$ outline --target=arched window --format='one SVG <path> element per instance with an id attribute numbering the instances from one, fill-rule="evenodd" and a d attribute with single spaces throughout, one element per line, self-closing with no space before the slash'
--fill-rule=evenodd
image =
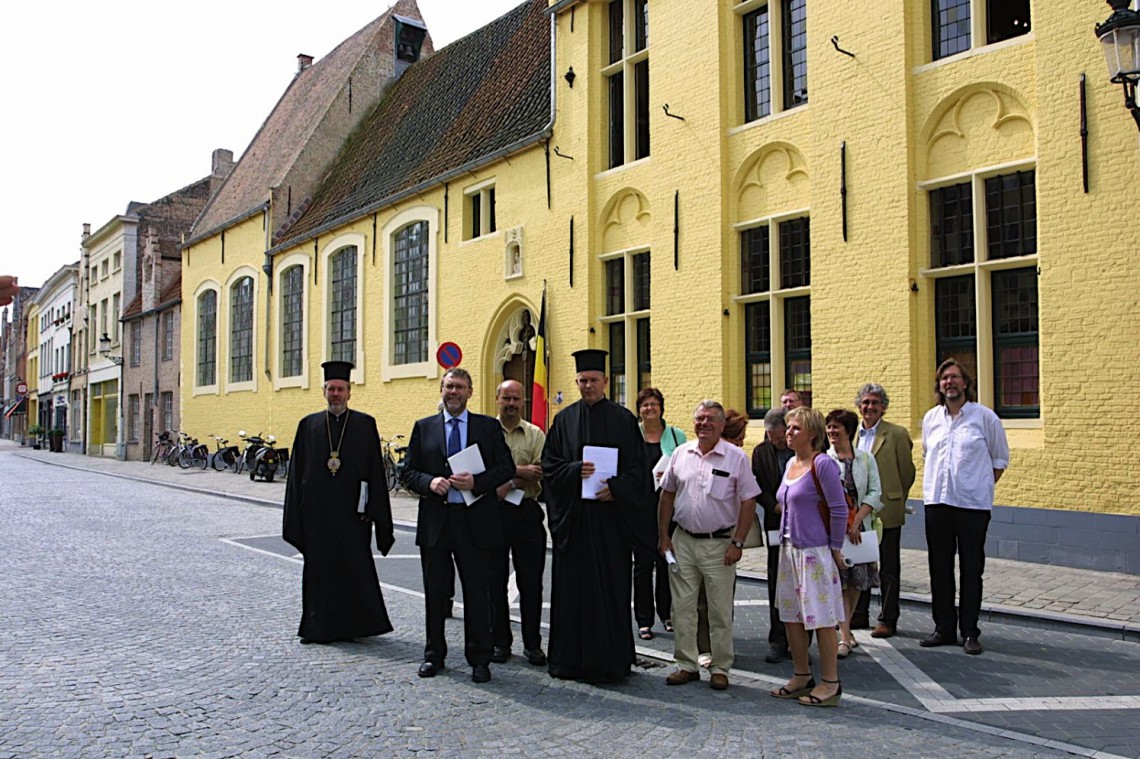
<path id="1" fill-rule="evenodd" d="M 329 326 L 330 360 L 356 362 L 357 312 L 357 248 L 353 246 L 346 246 L 333 254 L 329 260 Z"/>
<path id="2" fill-rule="evenodd" d="M 229 382 L 236 383 L 252 381 L 253 337 L 253 279 L 249 275 L 239 279 L 231 286 L 230 293 L 231 314 L 230 323 L 230 373 Z"/>
<path id="3" fill-rule="evenodd" d="M 402 228 L 394 236 L 393 283 L 393 334 L 394 346 L 393 363 L 397 365 L 423 362 L 427 360 L 428 340 L 429 294 L 428 288 L 429 266 L 428 224 L 424 221 L 418 221 Z"/>
<path id="4" fill-rule="evenodd" d="M 302 375 L 303 343 L 303 301 L 304 271 L 302 265 L 293 265 L 283 271 L 281 278 L 281 312 L 282 316 L 281 343 L 281 373 L 283 377 L 293 377 Z"/>
<path id="5" fill-rule="evenodd" d="M 197 386 L 202 387 L 216 385 L 217 335 L 217 290 L 210 289 L 203 292 L 199 295 L 197 305 L 198 326 L 197 375 Z"/>

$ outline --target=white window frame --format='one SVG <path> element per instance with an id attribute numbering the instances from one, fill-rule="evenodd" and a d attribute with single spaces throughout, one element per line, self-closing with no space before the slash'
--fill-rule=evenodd
<path id="1" fill-rule="evenodd" d="M 496 189 L 496 178 L 491 178 L 468 187 L 464 189 L 463 218 L 463 233 L 460 238 L 465 242 L 499 236 L 498 214 L 495 214 L 495 229 L 488 231 L 491 219 L 491 209 L 494 204 L 490 201 L 492 191 Z M 478 197 L 480 201 L 480 234 L 476 236 L 472 234 L 473 222 L 473 197 Z"/>
<path id="2" fill-rule="evenodd" d="M 309 255 L 301 252 L 293 252 L 274 262 L 274 295 L 276 316 L 275 321 L 276 348 L 274 352 L 274 389 L 293 387 L 306 389 L 310 386 L 309 373 L 309 326 L 311 317 L 310 306 L 310 292 L 311 260 Z M 284 315 L 283 302 L 284 294 L 282 284 L 283 273 L 294 265 L 300 265 L 302 269 L 302 316 L 301 331 L 302 339 L 301 362 L 302 371 L 299 375 L 286 377 L 282 375 L 283 369 L 283 319 Z"/>
<path id="3" fill-rule="evenodd" d="M 384 224 L 380 233 L 383 253 L 383 302 L 383 323 L 384 347 L 382 351 L 381 379 L 385 382 L 403 378 L 438 378 L 438 368 L 431 351 L 437 346 L 438 270 L 438 247 L 440 210 L 434 206 L 418 205 L 404 210 L 396 214 Z M 393 287 L 394 235 L 406 226 L 419 221 L 426 222 L 428 227 L 428 319 L 427 356 L 425 361 L 411 364 L 394 364 L 394 291 Z"/>
<path id="4" fill-rule="evenodd" d="M 649 244 L 598 255 L 598 260 L 602 269 L 602 301 L 599 307 L 598 321 L 603 327 L 603 339 L 606 350 L 609 350 L 609 326 L 615 323 L 624 323 L 625 338 L 624 342 L 625 354 L 622 358 L 624 363 L 625 393 L 624 405 L 636 412 L 635 406 L 640 375 L 637 351 L 637 323 L 648 318 L 650 325 L 650 357 L 652 361 L 652 336 L 653 332 L 652 309 L 652 279 L 653 255 Z M 624 293 L 623 312 L 605 316 L 608 301 L 608 293 L 605 279 L 607 263 L 613 260 L 623 260 L 623 287 Z M 634 282 L 634 257 L 641 254 L 650 254 L 650 308 L 634 310 L 635 287 Z M 611 372 L 612 376 L 612 359 L 611 355 Z"/>
<path id="5" fill-rule="evenodd" d="M 612 63 L 608 62 L 609 54 L 609 0 L 600 5 L 604 16 L 604 30 L 600 66 L 603 79 L 602 96 L 606 105 L 604 121 L 605 128 L 602 172 L 612 171 L 647 161 L 652 157 L 652 117 L 650 121 L 649 150 L 645 157 L 635 158 L 637 143 L 635 68 L 637 64 L 648 60 L 651 46 L 648 38 L 644 49 L 636 51 L 635 29 L 633 25 L 635 5 L 633 0 L 621 0 L 623 7 L 622 53 L 620 58 Z M 610 101 L 610 78 L 617 73 L 622 73 L 623 123 L 623 161 L 611 167 L 609 152 L 611 120 L 609 113 Z M 648 107 L 650 118 L 653 112 L 651 89 Z"/>
<path id="6" fill-rule="evenodd" d="M 324 274 L 323 294 L 324 300 L 322 332 L 324 350 L 323 361 L 331 360 L 332 330 L 331 311 L 332 307 L 331 276 L 331 257 L 346 247 L 356 247 L 356 332 L 354 356 L 354 367 L 349 378 L 353 384 L 364 384 L 366 355 L 363 349 L 365 320 L 364 298 L 365 268 L 364 252 L 366 237 L 361 233 L 345 233 L 337 236 L 324 246 L 321 255 L 321 270 Z"/>
<path id="7" fill-rule="evenodd" d="M 219 368 L 221 357 L 221 345 L 217 335 L 220 328 L 220 313 L 223 302 L 221 291 L 221 285 L 215 280 L 210 279 L 202 282 L 193 293 L 192 306 L 192 330 L 193 336 L 192 351 L 188 354 L 191 360 L 190 368 L 192 395 L 218 395 L 220 390 L 219 377 Z M 218 311 L 215 315 L 215 370 L 214 383 L 210 385 L 198 385 L 198 348 L 200 336 L 200 323 L 198 311 L 200 295 L 210 290 L 214 291 Z"/>
<path id="8" fill-rule="evenodd" d="M 737 126 L 729 130 L 731 134 L 810 107 L 811 100 L 788 108 L 784 104 L 784 56 L 783 5 L 788 0 L 744 0 L 731 9 L 736 17 L 734 23 L 737 54 L 732 64 L 739 73 L 739 83 L 736 88 Z M 770 86 L 768 114 L 748 121 L 744 90 L 745 78 L 743 56 L 745 41 L 743 16 L 768 5 L 769 48 L 769 76 Z"/>
<path id="9" fill-rule="evenodd" d="M 914 73 L 920 73 L 948 62 L 959 61 L 976 55 L 983 54 L 1008 47 L 1029 43 L 1035 40 L 1035 33 L 1032 27 L 1028 32 L 993 43 L 986 43 L 988 10 L 990 3 L 1003 0 L 970 0 L 970 47 L 960 52 L 936 59 L 933 39 L 935 20 L 933 16 L 933 4 L 931 0 L 922 0 L 925 4 L 924 16 L 926 20 L 925 29 L 926 63 L 916 67 Z M 1033 11 L 1031 2 L 1031 25 L 1033 21 Z"/>
<path id="10" fill-rule="evenodd" d="M 225 284 L 225 296 L 224 314 L 220 315 L 219 321 L 224 324 L 225 366 L 225 377 L 222 381 L 225 393 L 236 392 L 256 392 L 258 376 L 258 329 L 257 306 L 259 294 L 259 283 L 258 272 L 251 266 L 242 266 L 232 272 Z M 250 277 L 253 283 L 252 292 L 251 369 L 251 380 L 242 382 L 230 382 L 230 359 L 232 355 L 231 341 L 232 337 L 232 288 L 242 277 Z M 219 345 L 224 344 L 220 335 Z"/>

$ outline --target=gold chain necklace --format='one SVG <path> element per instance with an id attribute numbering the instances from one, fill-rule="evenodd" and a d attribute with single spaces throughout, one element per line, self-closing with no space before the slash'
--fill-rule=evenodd
<path id="1" fill-rule="evenodd" d="M 344 424 L 335 451 L 332 446 L 331 426 L 329 419 L 332 413 L 326 410 L 326 429 L 330 450 L 330 456 L 327 462 L 327 467 L 333 477 L 335 477 L 342 464 L 340 457 L 340 451 L 347 426 L 347 418 L 348 410 L 346 409 L 346 415 Z"/>

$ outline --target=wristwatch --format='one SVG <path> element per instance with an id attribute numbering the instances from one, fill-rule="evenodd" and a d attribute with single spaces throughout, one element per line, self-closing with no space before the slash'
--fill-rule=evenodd
<path id="1" fill-rule="evenodd" d="M 731 539 L 731 544 L 737 548 L 743 550 L 744 546 L 744 543 L 735 539 Z"/>

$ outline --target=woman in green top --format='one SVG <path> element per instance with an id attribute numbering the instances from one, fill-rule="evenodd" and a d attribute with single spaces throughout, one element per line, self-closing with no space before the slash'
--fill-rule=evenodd
<path id="1" fill-rule="evenodd" d="M 638 625 L 640 640 L 653 639 L 652 627 L 655 608 L 667 632 L 672 632 L 671 615 L 671 598 L 667 565 L 654 546 L 647 546 L 635 541 L 633 573 L 634 595 L 634 615 Z M 651 483 L 655 493 L 646 499 L 652 506 L 652 514 L 647 514 L 647 521 L 652 523 L 654 536 L 656 533 L 656 493 L 663 468 L 656 466 L 661 459 L 670 457 L 675 448 L 686 441 L 686 436 L 679 428 L 666 424 L 663 418 L 664 400 L 662 393 L 657 388 L 645 388 L 637 395 L 637 406 L 641 431 L 647 450 L 646 463 L 655 467 Z M 656 594 L 654 594 L 654 573 L 656 573 Z"/>

